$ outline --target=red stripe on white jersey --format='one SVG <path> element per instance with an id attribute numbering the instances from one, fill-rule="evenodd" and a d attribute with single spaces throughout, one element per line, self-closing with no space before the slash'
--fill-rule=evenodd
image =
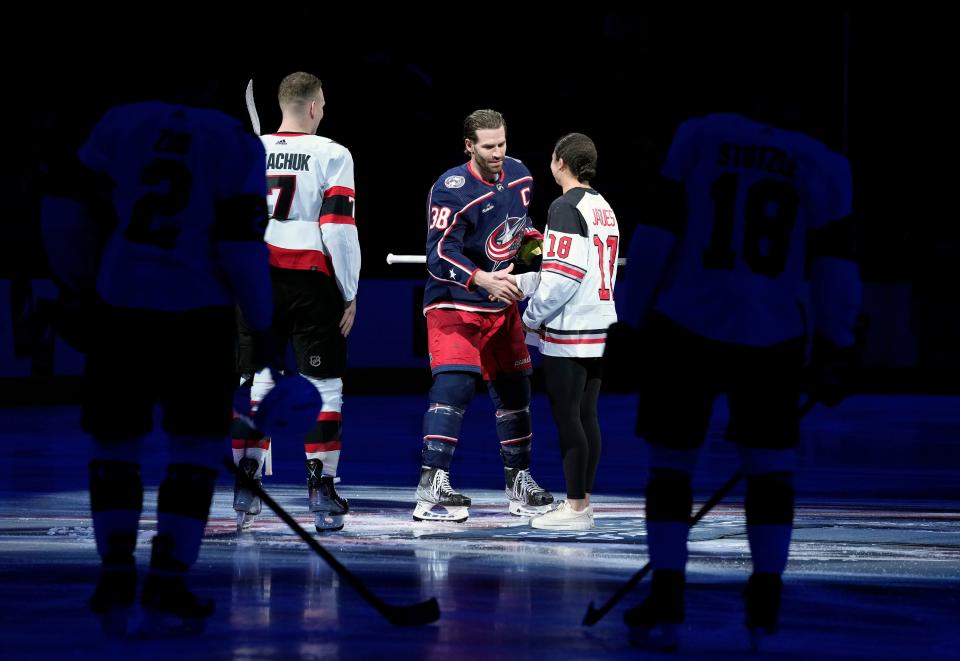
<path id="1" fill-rule="evenodd" d="M 551 270 L 560 272 L 580 281 L 584 278 L 585 272 L 570 266 L 556 262 L 544 262 L 542 265 L 542 270 L 547 271 Z"/>
<path id="2" fill-rule="evenodd" d="M 330 257 L 319 251 L 303 249 L 299 250 L 282 248 L 268 243 L 269 263 L 272 267 L 299 270 L 316 270 L 333 276 L 333 266 Z"/>
<path id="3" fill-rule="evenodd" d="M 332 411 L 321 411 L 316 419 L 319 421 L 342 421 L 342 415 L 340 412 Z"/>
<path id="4" fill-rule="evenodd" d="M 547 336 L 543 336 L 543 341 L 554 344 L 571 345 L 596 344 L 603 344 L 606 342 L 606 338 L 596 338 L 574 339 L 563 339 Z"/>
<path id="5" fill-rule="evenodd" d="M 332 186 L 324 192 L 323 197 L 327 198 L 339 195 L 350 197 L 355 197 L 355 193 L 352 188 L 341 186 Z"/>
<path id="6" fill-rule="evenodd" d="M 331 442 L 313 443 L 305 443 L 304 448 L 306 453 L 326 452 L 340 450 L 342 449 L 342 445 L 341 441 L 329 441 Z"/>

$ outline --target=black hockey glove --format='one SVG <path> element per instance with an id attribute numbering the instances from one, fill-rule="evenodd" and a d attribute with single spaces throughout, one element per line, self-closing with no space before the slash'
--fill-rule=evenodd
<path id="1" fill-rule="evenodd" d="M 50 302 L 49 308 L 50 322 L 55 332 L 72 348 L 83 353 L 88 351 L 93 341 L 103 304 L 96 290 L 78 291 L 60 284 L 58 300 Z"/>
<path id="2" fill-rule="evenodd" d="M 614 388 L 635 388 L 641 355 L 644 348 L 644 333 L 619 320 L 607 329 L 607 338 L 602 360 L 603 368 L 604 384 Z"/>
<path id="3" fill-rule="evenodd" d="M 841 349 L 825 337 L 817 333 L 814 338 L 807 391 L 810 397 L 829 407 L 838 406 L 850 393 L 851 379 L 858 363 L 858 348 L 856 344 Z"/>

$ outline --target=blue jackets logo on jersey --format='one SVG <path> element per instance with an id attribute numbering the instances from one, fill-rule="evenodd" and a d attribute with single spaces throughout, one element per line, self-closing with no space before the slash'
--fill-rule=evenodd
<path id="1" fill-rule="evenodd" d="M 512 259 L 517 253 L 521 245 L 526 218 L 527 217 L 508 217 L 488 235 L 485 245 L 485 251 L 488 258 L 494 262 L 500 262 Z"/>

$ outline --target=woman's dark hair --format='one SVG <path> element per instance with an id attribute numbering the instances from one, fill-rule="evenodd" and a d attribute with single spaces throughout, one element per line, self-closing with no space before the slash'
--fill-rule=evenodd
<path id="1" fill-rule="evenodd" d="M 557 159 L 562 159 L 575 177 L 582 182 L 589 182 L 596 175 L 597 157 L 597 152 L 594 142 L 587 136 L 580 133 L 571 133 L 564 136 L 557 141 L 554 149 Z"/>

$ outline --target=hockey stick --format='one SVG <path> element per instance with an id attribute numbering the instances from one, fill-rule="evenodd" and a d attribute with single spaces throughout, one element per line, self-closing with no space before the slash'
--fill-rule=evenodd
<path id="1" fill-rule="evenodd" d="M 224 457 L 224 464 L 233 475 L 265 503 L 302 539 L 331 566 L 334 571 L 352 587 L 376 610 L 390 623 L 397 626 L 417 626 L 432 623 L 440 617 L 439 605 L 435 597 L 422 602 L 406 606 L 399 606 L 388 604 L 377 596 L 355 575 L 351 572 L 330 553 L 287 512 L 252 479 L 238 470 L 230 457 Z"/>
<path id="2" fill-rule="evenodd" d="M 589 603 L 582 625 L 587 626 L 592 626 L 601 619 L 651 571 L 651 564 L 649 561 L 639 570 L 610 597 L 600 608 L 595 608 L 593 602 Z M 741 481 L 743 474 L 738 470 L 707 500 L 689 521 L 690 529 L 694 526 L 710 511 Z M 802 419 L 817 403 L 817 399 L 810 398 L 798 409 L 798 417 Z"/>
<path id="3" fill-rule="evenodd" d="M 261 134 L 260 129 L 260 121 L 255 103 L 253 88 L 253 81 L 252 78 L 248 81 L 245 92 L 245 99 L 247 111 L 255 134 L 259 136 Z"/>
<path id="4" fill-rule="evenodd" d="M 426 255 L 401 255 L 390 253 L 386 257 L 386 263 L 390 265 L 397 264 L 426 264 Z M 626 265 L 627 259 L 625 258 L 618 258 L 617 262 L 620 267 Z"/>

